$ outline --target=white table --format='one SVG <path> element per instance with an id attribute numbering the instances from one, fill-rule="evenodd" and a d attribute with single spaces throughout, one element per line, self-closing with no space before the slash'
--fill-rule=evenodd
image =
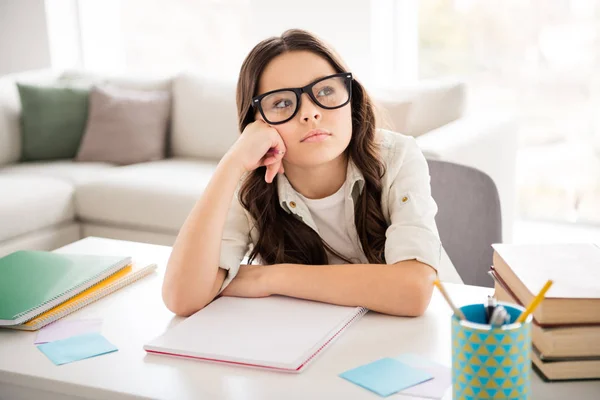
<path id="1" fill-rule="evenodd" d="M 0 330 L 0 399 L 65 398 L 126 399 L 137 398 L 186 399 L 317 399 L 375 399 L 379 396 L 337 377 L 339 373 L 377 359 L 409 352 L 422 355 L 447 366 L 451 365 L 450 336 L 450 309 L 436 291 L 426 314 L 419 318 L 398 318 L 370 312 L 350 328 L 301 374 L 286 374 L 147 354 L 141 346 L 181 320 L 168 311 L 161 301 L 161 281 L 171 247 L 96 238 L 88 238 L 59 249 L 66 252 L 130 255 L 141 262 L 156 262 L 159 266 L 158 272 L 112 294 L 65 318 L 103 318 L 102 334 L 119 348 L 117 352 L 60 366 L 56 366 L 34 346 L 35 332 Z M 557 383 L 545 383 L 533 372 L 532 381 L 534 399 L 600 399 L 600 381 Z M 448 285 L 450 294 L 458 305 L 482 301 L 492 289 L 460 285 Z M 445 399 L 452 398 L 449 389 Z M 395 395 L 399 400 L 409 397 Z"/>

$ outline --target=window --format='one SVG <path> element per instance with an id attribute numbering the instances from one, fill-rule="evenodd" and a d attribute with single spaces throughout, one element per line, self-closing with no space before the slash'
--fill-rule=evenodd
<path id="1" fill-rule="evenodd" d="M 419 78 L 462 76 L 469 82 L 469 112 L 492 108 L 508 110 L 517 117 L 519 128 L 519 145 L 517 170 L 519 211 L 523 217 L 600 223 L 600 101 L 600 0 L 552 0 L 524 1 L 516 0 L 497 2 L 469 0 L 424 0 L 419 2 Z"/>

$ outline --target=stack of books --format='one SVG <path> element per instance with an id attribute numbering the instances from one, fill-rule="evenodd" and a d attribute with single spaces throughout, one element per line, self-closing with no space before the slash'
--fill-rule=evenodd
<path id="1" fill-rule="evenodd" d="M 534 366 L 546 380 L 600 379 L 600 247 L 594 244 L 585 244 L 495 244 L 492 270 L 491 274 L 495 281 L 495 293 L 498 300 L 519 304 L 526 307 L 548 279 L 553 279 L 554 283 L 539 306 L 533 313 L 532 337 L 533 345 L 532 359 Z"/>
<path id="2" fill-rule="evenodd" d="M 0 258 L 0 328 L 27 330 L 37 330 L 135 281 L 156 269 L 156 263 L 144 267 L 133 264 L 130 257 L 55 253 L 51 252 L 22 250 L 15 252 Z"/>

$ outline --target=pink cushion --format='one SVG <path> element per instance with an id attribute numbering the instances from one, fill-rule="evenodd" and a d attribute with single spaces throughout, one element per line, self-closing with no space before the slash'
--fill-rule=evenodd
<path id="1" fill-rule="evenodd" d="M 89 114 L 86 129 L 76 159 L 78 161 L 93 161 L 108 162 L 120 165 L 124 165 L 157 160 L 165 158 L 166 153 L 167 131 L 171 106 L 171 97 L 168 91 L 145 91 L 119 88 L 112 86 L 94 86 L 90 92 L 89 101 Z"/>

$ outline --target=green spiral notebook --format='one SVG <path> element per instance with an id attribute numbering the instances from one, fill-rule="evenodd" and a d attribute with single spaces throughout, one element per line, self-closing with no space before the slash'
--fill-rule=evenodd
<path id="1" fill-rule="evenodd" d="M 8 326 L 21 324 L 60 304 L 113 274 L 131 263 L 131 257 L 56 253 L 52 252 L 23 250 L 15 252 L 0 258 L 0 325 Z"/>

